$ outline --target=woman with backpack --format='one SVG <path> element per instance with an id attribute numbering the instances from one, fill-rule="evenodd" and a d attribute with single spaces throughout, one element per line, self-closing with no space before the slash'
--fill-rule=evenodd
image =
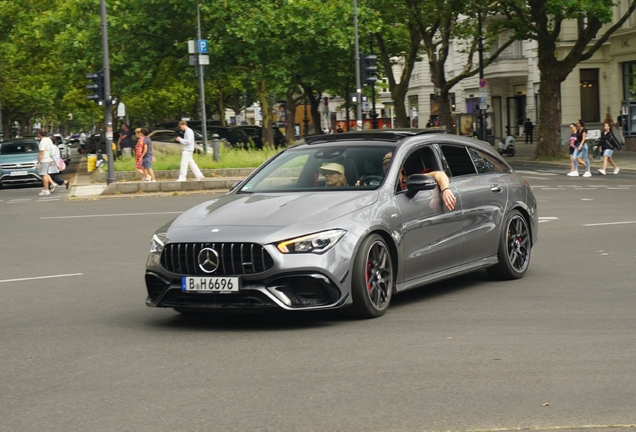
<path id="1" fill-rule="evenodd" d="M 58 174 L 65 169 L 66 165 L 64 161 L 61 157 L 58 146 L 54 142 L 51 148 L 50 154 L 53 160 L 48 169 L 48 173 L 52 181 L 49 187 L 51 193 L 55 191 L 56 187 L 64 185 L 68 190 L 69 186 L 69 180 L 65 180 Z M 51 138 L 54 140 L 54 137 Z"/>
<path id="2" fill-rule="evenodd" d="M 615 163 L 612 158 L 614 148 L 620 150 L 621 146 L 617 139 L 611 131 L 611 123 L 606 121 L 603 125 L 603 130 L 596 146 L 600 146 L 602 150 L 603 160 L 603 168 L 598 170 L 599 174 L 606 175 L 606 172 L 608 161 L 614 168 L 613 174 L 618 174 L 620 170 Z"/>

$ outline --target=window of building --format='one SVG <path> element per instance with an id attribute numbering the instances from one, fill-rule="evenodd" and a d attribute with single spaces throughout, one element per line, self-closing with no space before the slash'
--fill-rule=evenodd
<path id="1" fill-rule="evenodd" d="M 599 85 L 598 79 L 599 69 L 595 68 L 596 69 L 580 69 L 580 92 L 581 118 L 586 122 L 600 122 L 600 108 Z"/>

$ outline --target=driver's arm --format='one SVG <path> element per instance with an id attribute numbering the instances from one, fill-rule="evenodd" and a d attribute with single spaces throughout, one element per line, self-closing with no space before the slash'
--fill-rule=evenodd
<path id="1" fill-rule="evenodd" d="M 441 171 L 433 171 L 425 174 L 435 179 L 439 187 L 441 192 L 442 198 L 448 210 L 453 210 L 456 202 L 456 198 L 453 193 L 449 187 L 450 182 L 448 177 L 445 172 Z"/>

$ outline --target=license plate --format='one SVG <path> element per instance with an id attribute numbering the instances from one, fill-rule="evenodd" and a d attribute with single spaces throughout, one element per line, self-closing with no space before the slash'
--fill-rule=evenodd
<path id="1" fill-rule="evenodd" d="M 182 292 L 207 292 L 214 293 L 239 292 L 239 277 L 194 277 L 182 276 Z"/>
<path id="2" fill-rule="evenodd" d="M 9 175 L 12 176 L 23 176 L 27 175 L 28 172 L 26 171 L 11 171 Z"/>

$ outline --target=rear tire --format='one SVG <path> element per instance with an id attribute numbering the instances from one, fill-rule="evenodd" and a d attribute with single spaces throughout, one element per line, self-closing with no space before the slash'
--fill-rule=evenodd
<path id="1" fill-rule="evenodd" d="M 487 269 L 488 273 L 493 277 L 497 279 L 506 280 L 518 279 L 524 276 L 529 266 L 531 254 L 531 241 L 529 228 L 526 220 L 518 210 L 512 210 L 506 217 L 503 231 L 499 242 L 498 257 L 499 263 Z"/>
<path id="2" fill-rule="evenodd" d="M 390 251 L 384 239 L 379 234 L 372 234 L 364 240 L 354 260 L 352 282 L 352 294 L 353 304 L 350 309 L 351 314 L 358 318 L 374 318 L 382 316 L 389 307 L 394 287 L 394 276 Z"/>
<path id="3" fill-rule="evenodd" d="M 514 148 L 510 148 L 509 150 L 508 148 L 507 155 L 510 157 L 514 157 L 515 153 L 515 149 Z"/>

